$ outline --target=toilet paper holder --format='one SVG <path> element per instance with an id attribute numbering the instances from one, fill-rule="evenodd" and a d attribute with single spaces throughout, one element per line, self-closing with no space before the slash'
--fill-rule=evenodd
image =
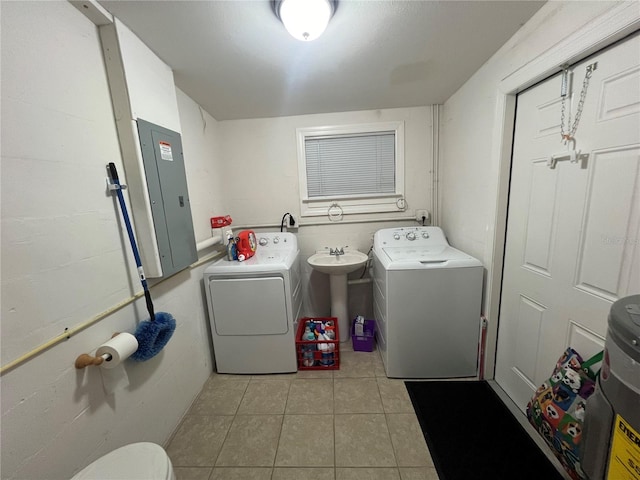
<path id="1" fill-rule="evenodd" d="M 104 361 L 108 361 L 111 359 L 111 355 L 106 353 L 101 356 L 97 357 L 92 356 L 88 354 L 82 354 L 77 357 L 75 363 L 75 369 L 82 369 L 88 366 L 92 365 L 97 366 L 101 365 Z"/>
<path id="2" fill-rule="evenodd" d="M 76 359 L 74 364 L 76 369 L 82 369 L 88 366 L 100 366 L 105 361 L 110 361 L 112 357 L 110 354 L 106 353 L 100 356 L 94 356 L 84 353 L 79 355 Z M 115 332 L 111 338 L 116 337 L 121 332 Z"/>

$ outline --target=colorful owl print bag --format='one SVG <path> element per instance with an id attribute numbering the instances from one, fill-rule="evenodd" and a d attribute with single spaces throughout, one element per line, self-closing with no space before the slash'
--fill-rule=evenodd
<path id="1" fill-rule="evenodd" d="M 579 452 L 586 400 L 595 390 L 596 380 L 599 370 L 594 371 L 593 367 L 601 363 L 604 352 L 599 353 L 585 361 L 573 348 L 568 348 L 558 361 L 551 377 L 538 388 L 526 409 L 528 420 L 541 435 L 572 478 L 578 480 L 585 478 L 579 463 Z"/>

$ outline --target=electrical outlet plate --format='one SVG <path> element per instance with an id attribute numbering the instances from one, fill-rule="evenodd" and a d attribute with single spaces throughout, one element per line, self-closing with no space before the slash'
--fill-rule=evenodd
<path id="1" fill-rule="evenodd" d="M 426 226 L 429 222 L 430 216 L 429 211 L 420 209 L 415 211 L 415 215 L 416 221 L 422 225 L 423 219 L 423 215 L 425 218 L 424 223 Z"/>

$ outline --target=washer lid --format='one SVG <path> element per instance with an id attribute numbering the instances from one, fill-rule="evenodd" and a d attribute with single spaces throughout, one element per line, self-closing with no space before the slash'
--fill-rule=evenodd
<path id="1" fill-rule="evenodd" d="M 167 480 L 171 478 L 172 472 L 172 466 L 169 458 L 163 448 L 156 444 L 148 442 L 141 442 L 123 446 L 109 453 L 98 459 L 73 476 L 71 480 L 94 480 L 99 478 L 108 479 L 133 480 Z"/>
<path id="2" fill-rule="evenodd" d="M 444 262 L 451 260 L 463 260 L 474 259 L 468 255 L 450 246 L 438 245 L 431 247 L 418 246 L 414 248 L 410 247 L 386 247 L 382 249 L 392 262 L 399 262 L 406 261 L 431 263 Z"/>
<path id="3" fill-rule="evenodd" d="M 382 249 L 383 257 L 378 256 L 386 269 L 398 270 L 415 269 L 434 269 L 451 268 L 474 267 L 481 266 L 481 262 L 475 258 L 450 246 L 435 246 L 433 247 L 387 247 Z"/>

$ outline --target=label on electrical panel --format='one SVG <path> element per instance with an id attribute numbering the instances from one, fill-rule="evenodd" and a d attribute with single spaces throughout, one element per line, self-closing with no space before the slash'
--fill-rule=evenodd
<path id="1" fill-rule="evenodd" d="M 607 480 L 640 480 L 640 434 L 619 415 L 616 416 L 613 432 L 613 436 L 607 476 Z"/>
<path id="2" fill-rule="evenodd" d="M 169 161 L 173 161 L 172 151 L 171 144 L 168 143 L 163 141 L 160 141 L 159 143 L 161 158 L 163 160 Z"/>

